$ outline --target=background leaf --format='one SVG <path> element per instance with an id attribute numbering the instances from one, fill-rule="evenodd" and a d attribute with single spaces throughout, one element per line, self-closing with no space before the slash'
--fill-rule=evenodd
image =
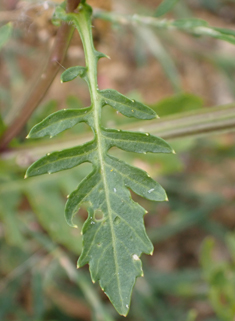
<path id="1" fill-rule="evenodd" d="M 7 24 L 1 27 L 0 30 L 0 51 L 7 42 L 10 38 L 11 37 L 13 28 L 12 23 L 7 23 Z"/>
<path id="2" fill-rule="evenodd" d="M 162 0 L 161 4 L 158 7 L 155 13 L 155 17 L 159 17 L 165 14 L 173 8 L 174 6 L 178 1 L 179 0 Z"/>

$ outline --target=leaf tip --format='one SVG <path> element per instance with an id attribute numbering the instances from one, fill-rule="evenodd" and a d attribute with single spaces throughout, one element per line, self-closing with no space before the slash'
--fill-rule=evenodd
<path id="1" fill-rule="evenodd" d="M 25 174 L 24 179 L 28 178 L 27 174 Z"/>
<path id="2" fill-rule="evenodd" d="M 30 138 L 29 134 L 24 138 L 29 139 Z"/>
<path id="3" fill-rule="evenodd" d="M 175 150 L 172 150 L 172 153 L 175 154 L 176 154 Z"/>
<path id="4" fill-rule="evenodd" d="M 168 196 L 166 194 L 165 201 L 169 201 Z"/>
<path id="5" fill-rule="evenodd" d="M 153 249 L 150 253 L 151 256 L 153 256 Z"/>
<path id="6" fill-rule="evenodd" d="M 70 226 L 74 228 L 78 228 L 78 225 L 72 223 Z M 84 235 L 82 233 L 81 231 L 81 235 Z"/>

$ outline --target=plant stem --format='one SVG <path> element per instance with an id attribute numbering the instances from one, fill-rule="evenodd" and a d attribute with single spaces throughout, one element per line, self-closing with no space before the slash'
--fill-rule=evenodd
<path id="1" fill-rule="evenodd" d="M 25 99 L 21 107 L 19 107 L 20 113 L 15 119 L 12 123 L 7 129 L 1 138 L 0 143 L 0 151 L 4 151 L 7 147 L 11 140 L 18 135 L 35 109 L 36 109 L 39 104 L 44 97 L 58 72 L 63 61 L 66 55 L 68 47 L 72 37 L 74 31 L 74 27 L 63 22 L 57 32 L 56 38 L 45 68 L 42 67 L 42 72 L 40 76 L 37 80 L 32 86 L 31 90 L 29 90 L 31 96 L 28 96 L 28 89 L 25 95 Z M 67 12 L 73 12 L 77 7 L 81 0 L 67 0 L 67 7 L 66 5 Z"/>

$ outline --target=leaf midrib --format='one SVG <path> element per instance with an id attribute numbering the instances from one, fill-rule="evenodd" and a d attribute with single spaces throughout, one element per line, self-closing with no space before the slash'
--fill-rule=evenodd
<path id="1" fill-rule="evenodd" d="M 99 156 L 99 160 L 101 168 L 101 176 L 103 183 L 107 208 L 108 215 L 110 224 L 112 239 L 113 254 L 115 263 L 116 276 L 117 280 L 119 296 L 120 297 L 120 301 L 122 304 L 122 308 L 123 306 L 123 302 L 121 294 L 121 287 L 119 277 L 118 278 L 119 273 L 119 269 L 117 260 L 116 239 L 112 218 L 112 213 L 111 206 L 109 198 L 109 189 L 107 184 L 107 180 L 105 168 L 105 163 L 103 155 L 102 142 L 102 136 L 101 129 L 99 125 L 98 108 L 99 110 L 100 106 L 97 102 L 98 101 L 99 103 L 99 98 L 98 100 L 94 100 L 95 104 L 94 105 L 94 112 L 95 124 L 97 139 L 97 147 Z"/>
<path id="2" fill-rule="evenodd" d="M 94 52 L 93 42 L 91 38 L 91 32 L 87 23 L 85 15 L 79 22 L 81 26 L 80 31 L 84 48 L 86 60 L 87 69 L 87 73 L 90 84 L 90 92 L 92 100 L 93 105 L 94 125 L 97 138 L 97 144 L 98 154 L 101 171 L 101 176 L 103 183 L 106 202 L 107 206 L 108 216 L 110 223 L 113 251 L 118 289 L 119 296 L 123 311 L 125 310 L 121 293 L 121 288 L 120 281 L 118 276 L 118 272 L 117 253 L 115 240 L 116 240 L 113 223 L 112 220 L 111 207 L 109 199 L 109 191 L 107 183 L 107 179 L 104 164 L 105 164 L 104 159 L 102 144 L 102 136 L 100 122 L 100 113 L 102 106 L 102 98 L 98 91 L 97 76 L 94 71 L 97 70 L 97 63 L 96 58 Z"/>

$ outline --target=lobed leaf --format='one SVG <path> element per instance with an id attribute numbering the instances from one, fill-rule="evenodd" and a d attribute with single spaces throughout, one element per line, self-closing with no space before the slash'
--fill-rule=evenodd
<path id="1" fill-rule="evenodd" d="M 91 275 L 93 282 L 98 282 L 111 301 L 118 312 L 122 315 L 127 315 L 129 309 L 132 291 L 136 278 L 143 275 L 142 266 L 140 259 L 142 253 L 151 254 L 154 248 L 146 234 L 143 218 L 146 212 L 142 207 L 131 199 L 130 189 L 139 195 L 148 199 L 156 201 L 167 200 L 166 194 L 163 188 L 143 171 L 133 167 L 107 154 L 108 150 L 113 146 L 128 151 L 140 153 L 173 153 L 172 149 L 164 140 L 146 133 L 139 133 L 101 128 L 101 110 L 103 106 L 109 105 L 124 115 L 141 119 L 152 119 L 157 117 L 155 112 L 150 108 L 142 103 L 131 100 L 113 89 L 98 91 L 96 66 L 98 59 L 104 56 L 96 51 L 93 45 L 91 27 L 91 10 L 83 0 L 80 4 L 78 13 L 68 14 L 61 8 L 56 11 L 57 17 L 74 24 L 80 33 L 84 48 L 86 61 L 86 80 L 88 84 L 91 96 L 92 106 L 82 110 L 68 110 L 57 112 L 47 118 L 31 130 L 29 137 L 53 136 L 64 130 L 84 121 L 90 126 L 95 136 L 93 141 L 80 146 L 47 155 L 30 166 L 26 173 L 26 177 L 56 172 L 74 167 L 84 162 L 90 162 L 93 166 L 92 172 L 78 184 L 78 188 L 69 195 L 66 205 L 65 213 L 68 224 L 74 227 L 73 218 L 81 206 L 86 206 L 88 213 L 88 217 L 82 228 L 83 238 L 83 249 L 78 261 L 78 268 L 89 262 Z M 79 71 L 73 69 L 64 75 L 66 80 L 71 80 Z"/>
<path id="2" fill-rule="evenodd" d="M 90 264 L 90 271 L 93 282 L 99 281 L 101 287 L 110 299 L 120 314 L 126 315 L 129 308 L 131 293 L 137 276 L 143 275 L 141 263 L 139 257 L 142 252 L 149 254 L 153 252 L 153 247 L 149 239 L 146 234 L 143 223 L 143 217 L 145 210 L 137 204 L 130 200 L 130 193 L 127 188 L 123 188 L 124 182 L 122 175 L 117 171 L 111 171 L 109 165 L 105 163 L 103 176 L 99 172 L 93 173 L 93 179 L 95 176 L 95 185 L 90 178 L 90 184 L 85 187 L 89 186 L 89 190 L 85 196 L 84 189 L 86 181 L 82 182 L 76 192 L 77 196 L 82 195 L 80 202 L 88 204 L 88 218 L 83 227 L 83 235 L 84 247 L 81 255 L 78 261 L 78 267 L 88 263 Z M 74 200 L 74 194 L 69 197 L 66 209 L 69 209 L 71 204 Z M 97 210 L 103 213 L 103 219 L 96 219 L 95 214 Z"/>
<path id="3" fill-rule="evenodd" d="M 103 106 L 108 105 L 119 111 L 119 112 L 128 117 L 133 117 L 141 119 L 152 119 L 157 117 L 156 113 L 150 108 L 147 106 L 141 103 L 134 100 L 132 100 L 121 94 L 115 90 L 111 89 L 107 89 L 109 90 L 103 90 L 99 91 L 100 95 L 104 98 L 103 101 Z"/>
<path id="4" fill-rule="evenodd" d="M 71 128 L 80 122 L 85 122 L 89 123 L 89 114 L 91 111 L 91 107 L 87 107 L 89 108 L 77 109 L 65 109 L 54 113 L 50 115 L 41 122 L 34 126 L 29 133 L 27 137 L 28 138 L 39 138 L 47 136 L 50 136 L 50 138 L 62 132 L 67 129 Z"/>

